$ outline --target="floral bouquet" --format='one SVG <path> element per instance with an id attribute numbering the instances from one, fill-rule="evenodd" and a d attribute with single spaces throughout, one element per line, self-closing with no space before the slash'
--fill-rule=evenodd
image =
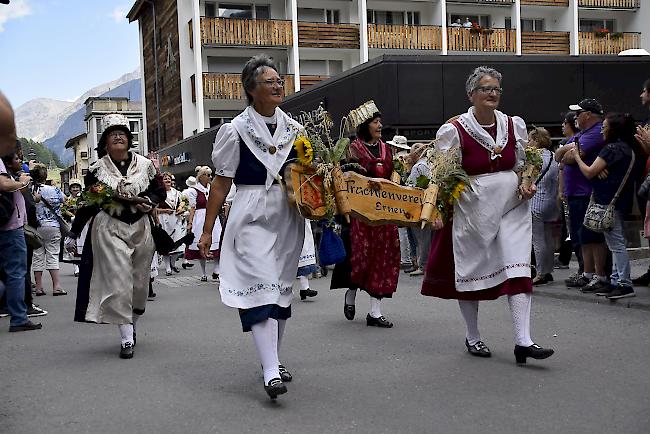
<path id="1" fill-rule="evenodd" d="M 470 188 L 469 184 L 470 178 L 462 167 L 460 156 L 460 148 L 454 147 L 445 152 L 438 150 L 433 147 L 434 142 L 430 142 L 426 155 L 428 164 L 431 170 L 431 177 L 421 176 L 417 179 L 416 186 L 425 190 L 423 198 L 423 205 L 420 219 L 423 227 L 434 220 L 434 209 L 438 213 L 443 223 L 451 220 L 455 203 L 466 188 Z"/>
<path id="2" fill-rule="evenodd" d="M 82 194 L 82 200 L 84 205 L 89 206 L 96 206 L 102 209 L 112 215 L 120 213 L 124 207 L 115 200 L 115 193 L 113 189 L 104 183 L 99 182 L 91 187 Z"/>
<path id="3" fill-rule="evenodd" d="M 74 216 L 79 206 L 78 202 L 79 198 L 70 197 L 61 204 L 60 208 L 60 212 L 63 217 L 69 220 L 70 218 Z"/>
<path id="4" fill-rule="evenodd" d="M 391 175 L 391 181 L 392 181 L 398 184 L 402 184 L 407 178 L 409 173 L 407 164 L 404 156 L 400 155 L 401 156 L 394 156 L 393 161 L 393 172 Z"/>
<path id="5" fill-rule="evenodd" d="M 323 181 L 326 211 L 326 219 L 331 221 L 337 210 L 349 221 L 349 216 L 351 209 L 347 198 L 345 184 L 340 164 L 348 152 L 350 140 L 340 135 L 336 141 L 330 134 L 334 124 L 329 113 L 321 105 L 314 111 L 309 113 L 303 112 L 300 116 L 300 121 L 305 128 L 302 134 L 293 142 L 298 155 L 298 160 L 301 165 L 312 168 L 315 172 L 311 177 L 322 177 Z"/>
<path id="6" fill-rule="evenodd" d="M 524 165 L 521 172 L 521 186 L 526 190 L 530 189 L 537 178 L 540 174 L 543 163 L 542 154 L 542 149 L 531 147 L 529 146 L 525 148 L 525 158 Z"/>
<path id="7" fill-rule="evenodd" d="M 190 209 L 189 199 L 185 196 L 181 195 L 180 198 L 178 206 L 176 212 L 178 214 L 184 214 L 184 213 L 189 211 Z"/>

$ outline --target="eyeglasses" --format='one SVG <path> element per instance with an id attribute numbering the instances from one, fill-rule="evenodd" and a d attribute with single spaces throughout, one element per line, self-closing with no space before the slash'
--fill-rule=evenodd
<path id="1" fill-rule="evenodd" d="M 493 93 L 497 95 L 501 95 L 503 92 L 503 88 L 499 87 L 494 87 L 480 86 L 474 89 L 477 91 L 485 94 L 489 94 Z"/>
<path id="2" fill-rule="evenodd" d="M 283 79 L 280 79 L 276 80 L 271 80 L 261 81 L 257 81 L 257 83 L 262 84 L 263 84 L 269 87 L 274 87 L 272 86 L 276 85 L 280 87 L 284 87 L 285 83 L 285 80 Z"/>
<path id="3" fill-rule="evenodd" d="M 121 131 L 114 131 L 110 133 L 109 132 L 108 137 L 112 138 L 123 137 L 127 137 L 127 135 L 125 132 Z"/>

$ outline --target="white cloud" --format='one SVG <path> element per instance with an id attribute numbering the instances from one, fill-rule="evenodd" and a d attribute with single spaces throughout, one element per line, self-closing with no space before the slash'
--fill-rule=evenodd
<path id="1" fill-rule="evenodd" d="M 9 5 L 0 5 L 0 32 L 4 31 L 4 24 L 9 20 L 18 18 L 30 15 L 32 13 L 32 9 L 27 0 L 12 0 Z"/>
<path id="2" fill-rule="evenodd" d="M 119 24 L 126 23 L 127 6 L 126 6 L 120 5 L 122 6 L 118 6 L 109 14 L 117 24 Z"/>

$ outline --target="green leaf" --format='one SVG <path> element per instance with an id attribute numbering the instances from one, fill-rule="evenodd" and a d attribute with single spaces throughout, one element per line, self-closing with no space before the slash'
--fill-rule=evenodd
<path id="1" fill-rule="evenodd" d="M 424 175 L 421 175 L 417 178 L 416 183 L 416 187 L 420 188 L 425 189 L 429 186 L 430 181 L 428 177 Z"/>
<path id="2" fill-rule="evenodd" d="M 336 162 L 341 161 L 346 152 L 350 142 L 349 138 L 340 138 L 337 142 L 333 149 L 333 154 L 332 156 L 334 160 L 333 162 Z"/>

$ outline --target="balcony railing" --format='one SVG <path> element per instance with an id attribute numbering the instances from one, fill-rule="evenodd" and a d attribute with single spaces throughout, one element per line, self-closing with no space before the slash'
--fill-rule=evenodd
<path id="1" fill-rule="evenodd" d="M 229 45 L 252 46 L 265 46 L 269 47 L 288 46 L 292 46 L 292 30 L 290 21 L 273 20 L 238 19 L 224 18 L 201 17 L 201 39 L 203 44 L 208 45 Z"/>
<path id="2" fill-rule="evenodd" d="M 473 3 L 478 4 L 499 5 L 510 5 L 515 3 L 515 0 L 454 0 L 455 2 L 460 3 Z"/>
<path id="3" fill-rule="evenodd" d="M 241 78 L 240 74 L 226 73 L 203 73 L 203 87 L 204 99 L 213 100 L 244 100 L 246 96 L 241 82 Z M 301 77 L 301 88 L 306 88 L 328 78 L 327 76 L 314 76 L 306 75 Z M 285 97 L 294 93 L 294 75 L 281 75 L 285 82 Z"/>
<path id="4" fill-rule="evenodd" d="M 542 6 L 554 6 L 569 7 L 569 0 L 521 0 L 521 5 Z"/>
<path id="5" fill-rule="evenodd" d="M 617 55 L 619 52 L 630 49 L 640 48 L 640 33 L 612 33 L 601 35 L 594 32 L 579 32 L 579 50 L 580 54 L 604 55 Z"/>
<path id="6" fill-rule="evenodd" d="M 516 52 L 515 41 L 515 30 L 505 29 L 484 29 L 480 31 L 464 28 L 447 28 L 448 40 L 448 51 L 468 51 L 491 52 Z"/>
<path id="7" fill-rule="evenodd" d="M 334 24 L 303 22 L 298 22 L 298 38 L 300 47 L 331 48 L 344 48 L 357 49 L 360 47 L 359 40 L 359 24 Z"/>
<path id="8" fill-rule="evenodd" d="M 393 25 L 383 24 L 368 24 L 368 42 L 369 48 L 384 49 L 395 49 L 440 50 L 442 46 L 442 35 L 440 27 L 433 26 Z"/>
<path id="9" fill-rule="evenodd" d="M 566 55 L 570 55 L 570 37 L 568 32 L 522 32 L 522 50 L 523 54 L 545 54 Z"/>
<path id="10" fill-rule="evenodd" d="M 578 5 L 581 7 L 607 8 L 618 9 L 635 9 L 640 7 L 640 0 L 578 0 Z"/>

